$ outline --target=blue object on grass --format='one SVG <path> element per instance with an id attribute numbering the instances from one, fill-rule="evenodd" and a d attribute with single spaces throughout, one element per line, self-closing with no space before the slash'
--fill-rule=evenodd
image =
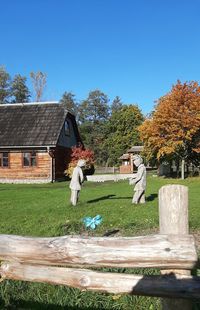
<path id="1" fill-rule="evenodd" d="M 97 226 L 102 222 L 102 216 L 100 215 L 96 215 L 94 218 L 90 217 L 85 217 L 83 220 L 83 222 L 86 227 L 86 228 L 90 228 L 94 230 L 96 227 Z"/>

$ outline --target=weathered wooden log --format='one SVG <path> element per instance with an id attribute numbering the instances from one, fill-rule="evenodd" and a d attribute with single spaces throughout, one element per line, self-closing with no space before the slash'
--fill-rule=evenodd
<path id="1" fill-rule="evenodd" d="M 50 238 L 38 238 L 24 237 L 9 235 L 0 235 L 0 260 L 5 261 L 15 261 L 23 263 L 27 263 L 51 265 L 93 266 L 98 267 L 108 266 L 109 267 L 144 267 L 187 269 L 193 269 L 197 261 L 197 256 L 194 241 L 194 237 L 190 235 L 154 235 L 130 238 L 122 237 L 112 238 L 114 237 L 93 237 L 95 238 L 69 236 Z"/>
<path id="2" fill-rule="evenodd" d="M 45 282 L 53 284 L 59 284 L 77 288 L 83 290 L 87 290 L 112 293 L 115 294 L 127 294 L 151 296 L 177 298 L 200 298 L 200 277 L 183 276 L 181 275 L 175 277 L 174 275 L 164 276 L 153 276 L 135 275 L 105 272 L 104 273 L 83 269 L 78 269 L 58 267 L 34 265 L 30 265 L 15 263 L 3 263 L 0 269 L 2 276 L 9 279 L 38 282 Z"/>
<path id="3" fill-rule="evenodd" d="M 159 191 L 159 211 L 160 233 L 163 234 L 175 234 L 179 235 L 182 234 L 182 236 L 187 235 L 189 231 L 188 210 L 188 187 L 181 185 L 164 185 Z M 192 310 L 192 302 L 188 300 L 176 300 L 162 299 L 162 310 Z M 186 270 L 182 270 L 182 275 L 190 276 L 190 271 Z M 174 275 L 178 276 L 180 270 L 173 270 Z M 162 271 L 162 274 L 170 272 L 168 271 Z M 181 269 L 185 269 L 184 267 Z"/>
<path id="4" fill-rule="evenodd" d="M 185 235 L 189 233 L 188 209 L 188 187 L 181 185 L 164 185 L 159 191 L 159 212 L 160 234 L 174 234 L 181 235 L 179 234 Z"/>

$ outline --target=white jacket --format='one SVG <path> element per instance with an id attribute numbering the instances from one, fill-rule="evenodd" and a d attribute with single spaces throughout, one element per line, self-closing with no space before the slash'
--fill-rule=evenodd
<path id="1" fill-rule="evenodd" d="M 71 180 L 70 185 L 69 184 L 70 189 L 75 190 L 81 190 L 81 184 L 83 183 L 84 179 L 83 173 L 81 168 L 78 166 L 76 166 L 73 171 L 73 172 Z"/>

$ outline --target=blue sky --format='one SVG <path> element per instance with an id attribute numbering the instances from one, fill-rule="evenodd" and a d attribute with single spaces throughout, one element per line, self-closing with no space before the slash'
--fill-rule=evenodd
<path id="1" fill-rule="evenodd" d="M 72 91 L 76 96 L 77 100 L 84 100 L 90 91 L 98 88 L 108 95 L 111 101 L 118 95 L 127 104 L 136 103 L 145 114 L 151 112 L 154 106 L 154 101 L 166 93 L 177 80 L 186 81 L 193 80 L 200 81 L 200 0 L 46 0 L 0 0 L 0 8 L 1 14 L 0 23 L 1 35 L 0 64 L 5 66 L 12 77 L 18 73 L 28 78 L 28 85 L 31 89 L 31 84 L 29 76 L 31 71 L 44 71 L 47 75 L 47 85 L 44 96 L 44 100 L 59 100 L 65 91 Z"/>

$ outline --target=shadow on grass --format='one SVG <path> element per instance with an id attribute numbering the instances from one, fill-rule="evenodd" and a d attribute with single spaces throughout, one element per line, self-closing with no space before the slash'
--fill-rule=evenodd
<path id="1" fill-rule="evenodd" d="M 87 201 L 87 203 L 92 203 L 97 202 L 103 200 L 109 199 L 115 196 L 117 196 L 112 194 L 110 195 L 103 196 L 92 200 Z"/>
<path id="2" fill-rule="evenodd" d="M 12 300 L 12 304 L 8 306 L 4 306 L 0 304 L 0 309 L 9 310 L 14 310 L 18 309 L 23 310 L 47 310 L 45 309 L 52 310 L 98 310 L 103 310 L 103 308 L 85 307 L 79 307 L 77 306 L 73 307 L 65 305 L 66 306 L 62 306 L 50 304 L 46 304 L 38 302 L 31 302 L 20 300 L 14 301 L 16 300 Z M 3 306 L 4 308 L 1 307 Z"/>
<path id="3" fill-rule="evenodd" d="M 158 194 L 157 194 L 153 193 L 155 194 L 150 194 L 150 195 L 146 197 L 146 201 L 151 201 L 155 200 L 158 196 Z M 116 197 L 112 198 L 112 196 L 111 199 L 130 199 L 134 198 L 131 196 L 129 197 Z M 113 195 L 109 195 L 111 196 Z M 113 196 L 115 196 L 114 194 Z"/>
<path id="4" fill-rule="evenodd" d="M 103 234 L 103 237 L 108 237 L 116 234 L 121 230 L 117 229 L 113 229 L 115 230 L 110 230 Z"/>
<path id="5" fill-rule="evenodd" d="M 146 197 L 146 201 L 151 201 L 155 200 L 158 196 L 158 194 L 154 194 L 156 193 L 152 194 Z"/>
<path id="6" fill-rule="evenodd" d="M 130 196 L 128 197 L 122 197 L 110 198 L 113 199 L 132 199 L 134 197 Z"/>
<path id="7" fill-rule="evenodd" d="M 107 199 L 111 200 L 115 200 L 116 198 L 116 200 L 123 199 L 130 199 L 134 198 L 132 196 L 126 197 L 114 197 L 117 195 L 106 195 L 108 196 L 104 196 L 91 200 L 87 201 L 87 203 L 92 203 L 97 202 L 103 200 L 107 200 Z"/>

